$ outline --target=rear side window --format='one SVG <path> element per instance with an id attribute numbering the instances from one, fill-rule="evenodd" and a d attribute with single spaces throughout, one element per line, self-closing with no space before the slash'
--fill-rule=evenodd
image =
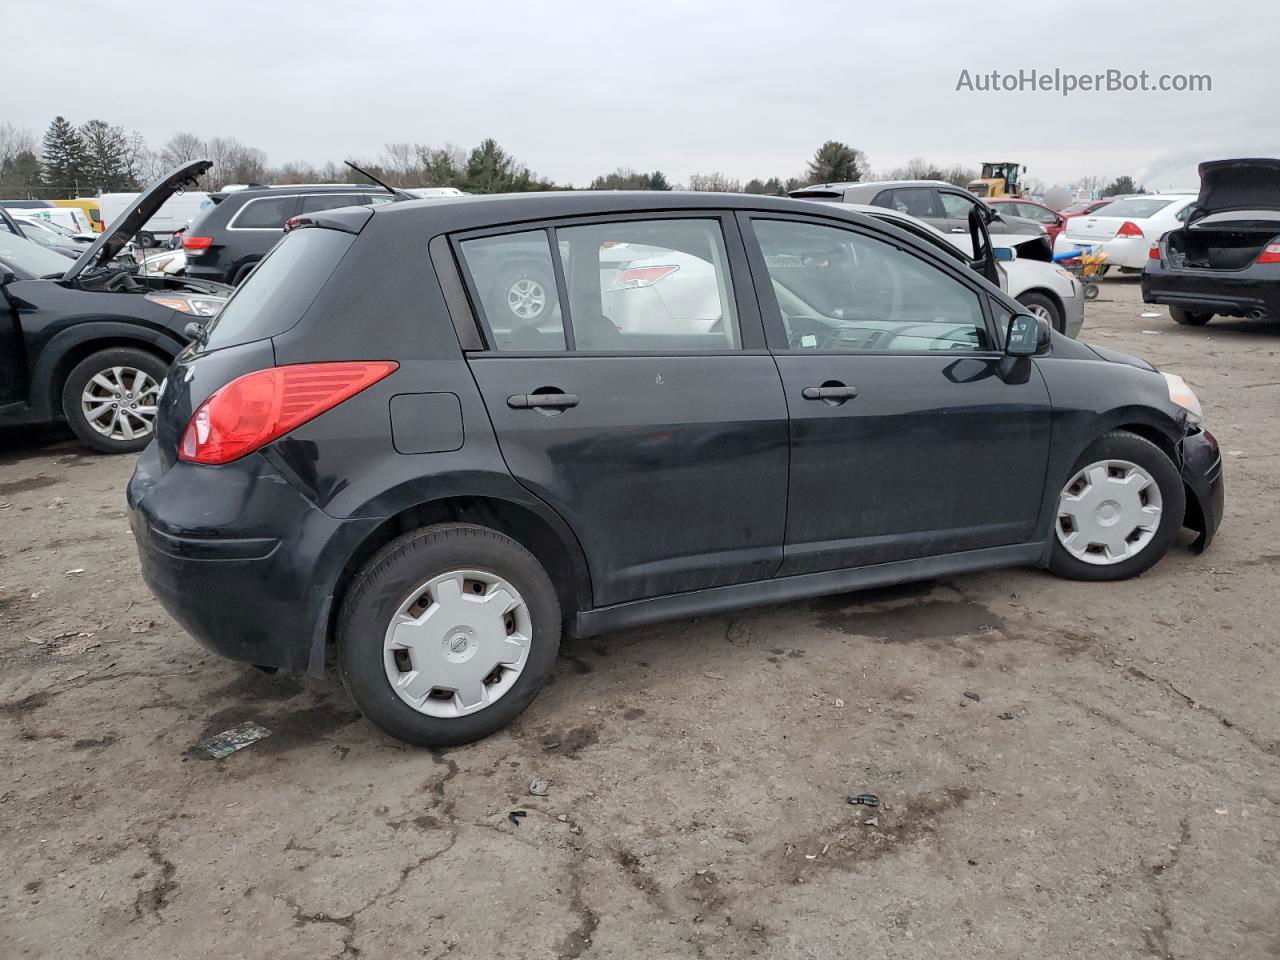
<path id="1" fill-rule="evenodd" d="M 940 213 L 935 209 L 933 199 L 933 191 L 929 188 L 895 188 L 889 193 L 888 203 L 880 204 L 918 218 L 939 217 Z"/>
<path id="2" fill-rule="evenodd" d="M 285 223 L 294 212 L 297 196 L 258 198 L 249 201 L 236 216 L 230 225 L 231 228 L 244 229 L 282 229 Z"/>
<path id="3" fill-rule="evenodd" d="M 287 234 L 257 266 L 209 325 L 206 345 L 208 349 L 216 349 L 280 335 L 295 325 L 314 301 L 320 290 L 356 238 L 352 235 L 341 231 L 317 228 L 303 228 Z"/>
<path id="4" fill-rule="evenodd" d="M 361 204 L 366 200 L 362 196 L 351 194 L 317 194 L 315 195 L 306 195 L 301 198 L 301 210 L 303 214 Z"/>
<path id="5" fill-rule="evenodd" d="M 545 231 L 538 230 L 462 241 L 460 246 L 493 346 L 502 351 L 556 351 L 566 349 L 566 339 L 548 238 Z"/>

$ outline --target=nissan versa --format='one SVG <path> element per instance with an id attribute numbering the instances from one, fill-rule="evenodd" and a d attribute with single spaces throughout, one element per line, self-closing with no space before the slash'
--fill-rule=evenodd
<path id="1" fill-rule="evenodd" d="M 1159 560 L 1184 526 L 1198 531 L 1197 551 L 1212 539 L 1224 508 L 1220 453 L 1188 385 L 1138 359 L 1063 337 L 968 267 L 891 225 L 835 206 L 741 195 L 582 192 L 426 201 L 327 210 L 300 218 L 171 368 L 159 402 L 155 439 L 141 455 L 127 494 L 145 579 L 174 618 L 214 652 L 261 667 L 320 673 L 330 655 L 360 710 L 390 735 L 421 746 L 465 743 L 499 729 L 526 708 L 551 671 L 562 631 L 579 636 L 670 618 L 1003 566 L 1035 565 L 1074 579 L 1111 581 L 1139 575 Z M 515 261 L 549 279 L 550 308 L 521 323 L 495 278 Z M 972 220 L 973 250 L 993 256 L 980 216 Z"/>

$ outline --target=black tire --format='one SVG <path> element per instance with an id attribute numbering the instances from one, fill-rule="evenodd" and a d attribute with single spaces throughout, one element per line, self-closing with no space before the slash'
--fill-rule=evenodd
<path id="1" fill-rule="evenodd" d="M 557 291 L 554 279 L 550 274 L 538 266 L 530 264 L 516 264 L 504 271 L 494 283 L 490 300 L 494 311 L 499 314 L 498 325 L 516 328 L 524 325 L 535 326 L 547 319 L 557 300 Z M 543 305 L 536 314 L 522 316 L 511 310 L 508 298 L 509 292 L 514 286 L 523 281 L 530 281 L 541 287 Z"/>
<path id="2" fill-rule="evenodd" d="M 148 231 L 143 231 L 138 234 L 138 242 L 141 247 L 148 249 L 157 246 L 154 234 Z"/>
<path id="3" fill-rule="evenodd" d="M 243 264 L 236 270 L 231 281 L 232 286 L 238 286 L 244 281 L 255 266 L 257 265 L 257 261 Z"/>
<path id="4" fill-rule="evenodd" d="M 429 527 L 403 535 L 379 551 L 361 570 L 342 603 L 337 632 L 339 669 L 344 685 L 362 712 L 381 730 L 400 741 L 423 747 L 448 747 L 472 742 L 501 729 L 528 707 L 554 668 L 561 634 L 561 612 L 556 592 L 546 571 L 532 554 L 513 539 L 497 531 L 477 525 L 451 523 Z M 509 690 L 491 705 L 475 713 L 453 718 L 432 717 L 416 710 L 399 697 L 386 676 L 383 659 L 383 641 L 392 617 L 410 592 L 434 576 L 455 569 L 476 569 L 499 575 L 517 589 L 528 607 L 532 626 L 531 645 L 525 667 Z"/>
<path id="5" fill-rule="evenodd" d="M 1195 326 L 1202 326 L 1208 323 L 1213 317 L 1213 313 L 1206 313 L 1192 312 L 1176 306 L 1169 306 L 1169 311 L 1171 318 L 1180 325 Z"/>
<path id="6" fill-rule="evenodd" d="M 1032 291 L 1021 294 L 1017 299 L 1020 303 L 1029 308 L 1038 306 L 1048 313 L 1052 328 L 1060 333 L 1064 331 L 1064 320 L 1061 308 L 1050 296 Z"/>
<path id="7" fill-rule="evenodd" d="M 1118 563 L 1107 565 L 1090 564 L 1072 555 L 1063 545 L 1058 536 L 1057 503 L 1051 535 L 1053 548 L 1049 567 L 1052 572 L 1065 578 L 1088 581 L 1115 581 L 1139 576 L 1158 562 L 1172 544 L 1183 523 L 1185 511 L 1185 490 L 1178 468 L 1160 448 L 1146 439 L 1125 431 L 1112 431 L 1093 442 L 1074 464 L 1069 475 L 1060 481 L 1064 486 L 1080 470 L 1090 463 L 1111 459 L 1128 461 L 1141 467 L 1149 473 L 1159 488 L 1162 504 L 1161 520 L 1150 542 L 1136 555 Z"/>
<path id="8" fill-rule="evenodd" d="M 63 385 L 61 400 L 63 412 L 71 429 L 86 446 L 103 453 L 116 454 L 136 452 L 146 446 L 154 434 L 154 426 L 145 434 L 130 440 L 111 438 L 95 429 L 90 423 L 81 404 L 82 395 L 93 376 L 117 367 L 130 368 L 144 372 L 158 385 L 164 380 L 169 365 L 167 360 L 140 348 L 119 347 L 101 350 L 83 359 L 72 369 Z"/>

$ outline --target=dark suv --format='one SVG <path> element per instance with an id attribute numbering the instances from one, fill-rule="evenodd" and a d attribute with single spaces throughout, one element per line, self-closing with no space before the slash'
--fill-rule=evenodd
<path id="1" fill-rule="evenodd" d="M 1188 385 L 1138 359 L 1062 337 L 972 270 L 890 225 L 835 206 L 740 195 L 581 192 L 427 201 L 329 211 L 302 218 L 169 372 L 153 442 L 141 456 L 127 493 L 144 576 L 165 607 L 203 644 L 229 658 L 288 671 L 322 672 L 329 652 L 358 706 L 380 728 L 412 744 L 455 745 L 497 730 L 527 706 L 551 671 L 562 629 L 579 636 L 670 618 L 1002 566 L 1039 564 L 1067 577 L 1105 581 L 1135 576 L 1155 564 L 1184 525 L 1198 530 L 1197 550 L 1212 539 L 1224 506 L 1220 456 Z M 551 309 L 514 324 L 490 281 L 511 257 L 527 263 L 533 251 L 550 282 Z"/>
<path id="2" fill-rule="evenodd" d="M 390 193 L 370 184 L 260 186 L 210 194 L 201 210 L 183 234 L 181 244 L 186 257 L 186 276 L 238 285 L 281 237 L 289 218 L 357 204 L 376 204 L 390 202 L 395 198 Z"/>

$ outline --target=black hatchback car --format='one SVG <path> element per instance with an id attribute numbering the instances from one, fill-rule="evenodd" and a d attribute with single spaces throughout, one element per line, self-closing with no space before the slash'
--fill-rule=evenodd
<path id="1" fill-rule="evenodd" d="M 359 204 L 375 204 L 393 202 L 394 194 L 370 184 L 296 184 L 276 186 L 252 186 L 248 188 L 210 194 L 201 210 L 182 234 L 181 244 L 186 260 L 186 275 L 193 278 L 238 285 L 283 235 L 285 224 L 294 216 L 307 216 L 321 211 Z"/>
<path id="2" fill-rule="evenodd" d="M 1152 248 L 1141 282 L 1145 302 L 1167 305 L 1173 319 L 1182 325 L 1201 326 L 1217 315 L 1258 319 L 1280 317 L 1280 158 L 1244 158 L 1200 163 L 1201 188 L 1196 203 L 1188 210 L 1184 225 L 1165 234 Z"/>
<path id="3" fill-rule="evenodd" d="M 891 225 L 833 206 L 748 196 L 583 192 L 419 202 L 329 211 L 301 219 L 172 368 L 160 404 L 156 440 L 142 453 L 127 493 L 145 579 L 164 605 L 200 642 L 226 657 L 262 666 L 320 673 L 333 646 L 338 670 L 363 713 L 390 735 L 424 746 L 464 743 L 502 727 L 529 704 L 551 670 L 563 629 L 580 636 L 670 618 L 1002 566 L 1038 564 L 1066 577 L 1111 581 L 1145 572 L 1189 525 L 1202 549 L 1216 533 L 1224 502 L 1219 452 L 1188 386 L 1138 359 L 1061 337 L 977 274 Z M 484 292 L 510 256 L 525 261 L 534 250 L 552 285 L 553 307 L 522 324 Z"/>

